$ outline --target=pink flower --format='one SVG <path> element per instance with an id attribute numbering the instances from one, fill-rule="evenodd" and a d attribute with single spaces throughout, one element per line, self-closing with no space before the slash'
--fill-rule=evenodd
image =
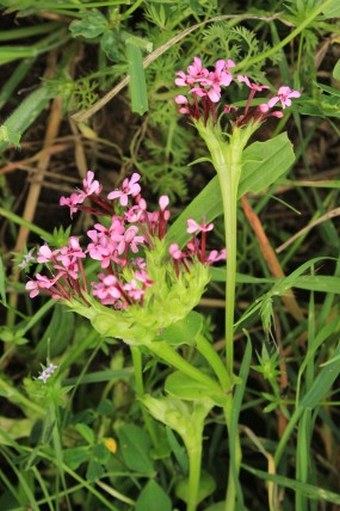
<path id="1" fill-rule="evenodd" d="M 96 180 L 94 180 L 94 174 L 92 171 L 88 171 L 86 176 L 87 177 L 83 179 L 83 189 L 87 197 L 93 194 L 99 195 L 101 193 L 102 189 L 102 185 Z"/>
<path id="2" fill-rule="evenodd" d="M 225 260 L 226 258 L 226 251 L 227 250 L 223 249 L 219 251 L 215 250 L 212 250 L 209 254 L 206 261 L 208 264 L 212 264 L 221 260 Z"/>
<path id="3" fill-rule="evenodd" d="M 177 261 L 178 261 L 184 258 L 185 257 L 185 253 L 184 252 L 180 250 L 179 245 L 176 243 L 172 243 L 169 247 L 169 253 L 174 260 Z"/>
<path id="4" fill-rule="evenodd" d="M 182 95 L 179 95 L 175 96 L 175 103 L 181 105 L 187 105 L 189 102 L 186 96 Z"/>
<path id="5" fill-rule="evenodd" d="M 298 98 L 302 95 L 299 91 L 290 89 L 291 88 L 287 86 L 283 86 L 279 88 L 277 95 L 270 99 L 267 104 L 263 104 L 259 105 L 260 111 L 266 113 L 270 109 L 274 107 L 280 101 L 282 109 L 291 106 L 292 103 L 291 98 Z"/>
<path id="6" fill-rule="evenodd" d="M 44 289 L 48 289 L 52 287 L 55 283 L 57 279 L 50 279 L 47 277 L 38 273 L 37 272 L 36 276 L 36 280 L 33 279 L 27 282 L 25 286 L 26 290 L 30 291 L 29 295 L 31 299 L 32 298 L 36 297 L 40 292 L 40 290 Z"/>
<path id="7" fill-rule="evenodd" d="M 93 291 L 93 295 L 99 299 L 103 305 L 115 305 L 117 301 L 123 296 L 119 288 L 118 280 L 115 276 L 110 274 L 106 275 L 101 273 L 97 276 L 102 282 L 93 282 L 92 285 Z"/>
<path id="8" fill-rule="evenodd" d="M 60 206 L 68 206 L 70 209 L 70 214 L 71 218 L 73 218 L 73 214 L 77 212 L 79 210 L 78 205 L 83 203 L 87 195 L 83 192 L 75 193 L 76 192 L 72 193 L 70 197 L 66 197 L 62 196 L 59 201 Z"/>
<path id="9" fill-rule="evenodd" d="M 291 98 L 298 98 L 302 95 L 299 91 L 290 89 L 291 88 L 287 86 L 283 86 L 279 88 L 279 89 L 276 97 L 272 98 L 268 103 L 269 107 L 272 108 L 279 100 L 281 103 L 281 105 L 284 110 L 287 107 L 291 106 L 292 103 Z"/>
<path id="10" fill-rule="evenodd" d="M 190 256 L 196 255 L 199 253 L 200 249 L 200 243 L 198 239 L 196 238 L 194 238 L 186 244 L 186 247 Z"/>
<path id="11" fill-rule="evenodd" d="M 120 256 L 122 254 L 130 247 L 133 253 L 137 253 L 139 249 L 137 245 L 145 242 L 144 236 L 137 236 L 138 230 L 138 226 L 130 226 L 125 232 L 121 240 L 117 246 L 117 251 Z"/>
<path id="12" fill-rule="evenodd" d="M 213 78 L 210 81 L 208 90 L 202 87 L 195 87 L 191 89 L 190 88 L 190 93 L 194 94 L 200 97 L 208 97 L 212 103 L 216 103 L 220 100 L 221 96 L 221 88 L 219 84 L 218 83 L 214 83 Z"/>
<path id="13" fill-rule="evenodd" d="M 53 253 L 47 244 L 43 244 L 39 249 L 37 255 L 37 262 L 41 264 L 51 261 L 53 257 Z"/>
<path id="14" fill-rule="evenodd" d="M 175 103 L 179 105 L 184 105 L 179 107 L 179 113 L 185 114 L 189 114 L 190 113 L 189 102 L 187 98 L 183 95 L 177 95 L 175 98 Z"/>
<path id="15" fill-rule="evenodd" d="M 260 85 L 250 81 L 248 77 L 244 75 L 238 75 L 237 78 L 238 81 L 241 82 L 245 83 L 250 89 L 255 91 L 258 92 L 263 91 L 261 90 L 269 89 L 269 86 L 265 85 Z"/>
<path id="16" fill-rule="evenodd" d="M 54 264 L 54 269 L 58 270 L 62 272 L 67 276 L 75 280 L 78 278 L 79 267 L 78 264 L 78 260 L 86 257 L 86 255 L 81 248 L 77 237 L 70 237 L 68 242 L 68 246 L 63 247 L 60 249 L 55 251 L 54 254 L 55 260 L 62 264 Z"/>
<path id="17" fill-rule="evenodd" d="M 143 283 L 145 287 L 148 287 L 152 285 L 153 283 L 154 282 L 150 279 L 148 274 L 146 270 L 144 269 L 139 270 L 135 271 L 135 276 L 137 280 Z"/>
<path id="18" fill-rule="evenodd" d="M 220 58 L 215 64 L 215 69 L 213 72 L 209 72 L 207 76 L 204 77 L 199 81 L 200 87 L 195 87 L 190 90 L 190 92 L 195 94 L 200 97 L 207 96 L 211 102 L 216 103 L 221 99 L 221 86 L 229 86 L 233 78 L 229 68 L 235 66 L 234 62 L 230 60 L 226 61 Z"/>
<path id="19" fill-rule="evenodd" d="M 199 57 L 195 57 L 193 58 L 193 62 L 192 64 L 188 66 L 187 70 L 190 77 L 196 81 L 200 81 L 201 79 L 206 77 L 208 74 L 208 70 L 205 68 L 203 68 L 201 59 Z"/>
<path id="20" fill-rule="evenodd" d="M 138 285 L 137 281 L 133 278 L 131 281 L 123 286 L 124 291 L 128 294 L 127 295 L 135 301 L 141 301 L 144 296 L 145 292 L 145 288 L 139 288 Z"/>
<path id="21" fill-rule="evenodd" d="M 194 80 L 190 77 L 186 75 L 183 71 L 179 71 L 175 74 L 179 77 L 175 79 L 175 83 L 176 85 L 181 87 L 182 86 L 192 85 L 194 82 Z"/>
<path id="22" fill-rule="evenodd" d="M 214 81 L 220 85 L 221 86 L 229 86 L 232 81 L 233 78 L 231 73 L 229 70 L 230 68 L 235 67 L 235 63 L 231 60 L 227 60 L 227 61 L 221 59 L 216 62 L 215 66 L 215 70 L 213 74 L 214 76 Z"/>
<path id="23" fill-rule="evenodd" d="M 204 221 L 202 224 L 198 224 L 194 219 L 188 219 L 187 222 L 187 232 L 191 234 L 193 234 L 197 232 L 207 232 L 211 231 L 214 227 L 213 223 L 206 224 Z"/>
<path id="24" fill-rule="evenodd" d="M 165 211 L 170 202 L 169 197 L 166 195 L 162 195 L 159 199 L 159 204 L 161 211 Z"/>
<path id="25" fill-rule="evenodd" d="M 111 262 L 121 263 L 118 257 L 118 252 L 117 250 L 118 244 L 123 238 L 125 230 L 123 220 L 119 217 L 113 217 L 112 220 L 111 227 L 108 229 L 100 223 L 96 223 L 93 229 L 87 232 L 88 237 L 93 241 L 87 245 L 87 251 L 92 259 L 101 261 L 101 268 L 108 268 Z"/>
<path id="26" fill-rule="evenodd" d="M 176 75 L 179 77 L 175 79 L 175 84 L 179 86 L 192 86 L 195 82 L 199 82 L 202 79 L 207 77 L 209 73 L 208 69 L 203 68 L 201 59 L 195 56 L 192 64 L 188 66 L 187 70 L 188 74 L 186 74 L 182 71 L 177 72 Z"/>
<path id="27" fill-rule="evenodd" d="M 145 218 L 147 205 L 145 200 L 141 198 L 136 205 L 133 206 L 124 213 L 124 218 L 130 223 L 140 222 L 144 221 Z"/>
<path id="28" fill-rule="evenodd" d="M 123 206 L 127 206 L 128 202 L 128 196 L 136 197 L 140 193 L 141 189 L 140 185 L 137 184 L 141 177 L 138 173 L 133 173 L 129 181 L 129 178 L 124 179 L 121 190 L 117 189 L 113 191 L 108 194 L 108 199 L 111 200 L 118 198 L 120 199 L 120 204 Z"/>

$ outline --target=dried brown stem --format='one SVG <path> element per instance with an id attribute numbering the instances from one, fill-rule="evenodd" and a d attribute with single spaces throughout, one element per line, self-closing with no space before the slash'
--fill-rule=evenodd
<path id="1" fill-rule="evenodd" d="M 267 265 L 273 276 L 277 278 L 281 278 L 285 277 L 283 270 L 266 234 L 259 218 L 248 202 L 246 196 L 243 196 L 241 200 L 245 215 L 253 230 L 259 243 L 262 254 Z M 304 315 L 297 302 L 291 290 L 288 290 L 285 296 L 282 296 L 282 300 L 291 315 L 298 321 L 304 320 Z"/>

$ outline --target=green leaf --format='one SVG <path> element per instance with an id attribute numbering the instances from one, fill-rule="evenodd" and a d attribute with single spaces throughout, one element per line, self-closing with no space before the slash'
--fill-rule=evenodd
<path id="1" fill-rule="evenodd" d="M 293 285 L 296 288 L 328 293 L 340 294 L 340 277 L 330 276 L 318 276 L 303 276 L 296 279 Z"/>
<path id="2" fill-rule="evenodd" d="M 333 70 L 333 78 L 337 80 L 340 80 L 340 59 L 339 59 L 336 64 Z"/>
<path id="3" fill-rule="evenodd" d="M 110 30 L 106 30 L 103 34 L 100 41 L 100 46 L 108 58 L 112 61 L 116 61 L 119 55 L 118 42 L 118 33 L 114 31 Z"/>
<path id="4" fill-rule="evenodd" d="M 258 193 L 277 181 L 283 174 L 287 172 L 294 162 L 295 157 L 291 143 L 286 133 L 283 133 L 265 142 L 256 142 L 244 150 L 243 157 L 244 164 L 241 177 L 239 191 L 239 197 L 249 192 Z"/>
<path id="5" fill-rule="evenodd" d="M 92 10 L 84 12 L 82 19 L 72 21 L 69 27 L 73 37 L 77 37 L 82 36 L 88 39 L 92 39 L 97 37 L 104 32 L 105 29 L 108 28 L 108 21 L 104 15 L 100 11 L 96 10 Z"/>
<path id="6" fill-rule="evenodd" d="M 105 472 L 103 466 L 97 461 L 93 459 L 91 459 L 88 465 L 86 473 L 86 479 L 91 482 L 93 482 L 99 479 L 103 476 Z"/>
<path id="7" fill-rule="evenodd" d="M 294 161 L 294 155 L 291 144 L 286 133 L 283 133 L 265 142 L 256 142 L 247 148 L 243 153 L 244 161 L 243 168 L 240 180 L 239 193 L 239 197 L 250 191 L 258 193 L 278 180 L 278 178 L 287 172 Z M 195 198 L 176 220 L 169 230 L 168 235 L 168 239 L 177 243 L 183 246 L 190 237 L 186 232 L 186 222 L 188 218 L 193 218 L 200 222 L 204 216 L 208 223 L 223 213 L 222 200 L 217 175 L 208 184 Z"/>
<path id="8" fill-rule="evenodd" d="M 340 17 L 340 5 L 338 0 L 333 0 L 329 2 L 325 2 L 325 6 L 322 10 L 323 14 L 326 19 Z"/>
<path id="9" fill-rule="evenodd" d="M 224 501 L 220 501 L 220 502 L 214 504 L 205 509 L 205 511 L 225 511 L 225 503 Z"/>
<path id="10" fill-rule="evenodd" d="M 180 444 L 176 437 L 176 436 L 170 427 L 166 426 L 166 433 L 167 437 L 171 450 L 175 457 L 183 473 L 187 475 L 189 468 L 189 463 L 187 453 L 183 445 Z"/>
<path id="11" fill-rule="evenodd" d="M 74 470 L 78 469 L 80 465 L 89 459 L 90 454 L 90 450 L 88 446 L 82 446 L 64 450 L 63 459 L 67 466 Z"/>
<path id="12" fill-rule="evenodd" d="M 254 468 L 244 464 L 240 465 L 247 471 L 262 479 L 266 481 L 271 481 L 277 485 L 297 491 L 310 498 L 313 499 L 331 502 L 336 504 L 340 504 L 340 494 L 306 483 L 291 479 L 280 475 L 272 474 Z"/>
<path id="13" fill-rule="evenodd" d="M 210 495 L 215 491 L 216 485 L 214 478 L 211 475 L 204 471 L 202 471 L 200 481 L 198 495 L 196 504 L 198 504 Z M 176 496 L 188 504 L 189 486 L 189 479 L 185 478 L 177 483 L 175 490 Z"/>
<path id="14" fill-rule="evenodd" d="M 167 377 L 165 384 L 165 391 L 171 395 L 184 400 L 196 400 L 200 401 L 204 398 L 207 397 L 213 400 L 217 405 L 222 406 L 225 402 L 225 397 L 221 390 L 221 395 L 213 394 L 210 388 L 198 381 L 193 379 L 179 371 L 175 371 Z"/>
<path id="15" fill-rule="evenodd" d="M 11 327 L 3 326 L 5 327 L 0 327 L 0 340 L 1 340 L 6 343 L 13 343 L 16 345 L 23 345 L 29 343 L 28 339 L 23 336 L 25 329 L 20 326 L 20 324 L 17 325 L 13 327 Z"/>
<path id="16" fill-rule="evenodd" d="M 62 353 L 68 345 L 73 336 L 75 319 L 74 321 L 74 314 L 63 305 L 57 303 L 54 308 L 50 321 L 46 328 L 42 337 L 36 347 L 36 354 L 40 359 L 44 359 L 48 356 L 52 358 Z"/>
<path id="17" fill-rule="evenodd" d="M 21 138 L 24 132 L 37 118 L 48 103 L 52 96 L 51 92 L 45 85 L 37 89 L 27 96 L 7 119 L 1 127 L 0 125 L 0 151 L 1 151 L 7 148 L 9 144 L 18 145 Z"/>
<path id="18" fill-rule="evenodd" d="M 93 458 L 100 463 L 103 464 L 107 463 L 107 462 L 111 456 L 110 452 L 103 443 L 98 443 L 93 446 L 92 451 Z"/>
<path id="19" fill-rule="evenodd" d="M 109 416 L 113 416 L 114 414 L 114 409 L 112 401 L 106 398 L 102 400 L 101 400 L 98 405 L 96 411 L 99 415 Z"/>
<path id="20" fill-rule="evenodd" d="M 171 453 L 171 448 L 167 437 L 166 428 L 164 425 L 158 422 L 154 421 L 153 426 L 154 426 L 155 434 L 157 438 L 157 444 L 151 451 L 151 456 L 153 460 L 157 460 L 164 459 L 169 457 Z"/>
<path id="21" fill-rule="evenodd" d="M 129 39 L 126 42 L 126 53 L 129 67 L 130 81 L 129 85 L 131 95 L 132 111 L 142 116 L 148 109 L 148 103 L 147 92 L 144 68 L 143 67 L 143 60 L 141 48 Z"/>
<path id="22" fill-rule="evenodd" d="M 90 427 L 83 423 L 79 423 L 75 425 L 75 428 L 80 434 L 89 444 L 93 444 L 94 443 L 96 439 L 95 435 L 93 431 Z"/>
<path id="23" fill-rule="evenodd" d="M 327 94 L 320 94 L 318 100 L 307 100 L 303 102 L 299 108 L 299 112 L 304 115 L 307 115 L 321 117 L 329 117 L 340 118 L 340 103 L 339 99 L 336 94 L 329 95 Z"/>
<path id="24" fill-rule="evenodd" d="M 150 480 L 143 489 L 138 498 L 135 509 L 137 511 L 172 511 L 172 504 L 170 499 L 161 486 L 157 484 L 154 480 Z"/>
<path id="25" fill-rule="evenodd" d="M 20 140 L 20 134 L 12 130 L 4 125 L 3 125 L 1 126 L 0 127 L 0 142 L 2 142 L 13 145 L 17 147 L 19 146 Z"/>
<path id="26" fill-rule="evenodd" d="M 307 276 L 296 277 L 293 282 L 289 282 L 289 286 L 286 286 L 286 290 L 291 287 L 313 291 L 329 293 L 340 294 L 340 278 L 334 276 L 313 275 Z M 236 278 L 236 282 L 246 284 L 271 284 L 280 283 L 285 286 L 285 279 L 265 278 L 260 278 L 237 273 Z M 226 272 L 224 267 L 216 268 L 211 267 L 210 272 L 213 280 L 219 282 L 225 282 L 226 276 Z"/>
<path id="27" fill-rule="evenodd" d="M 141 428 L 133 424 L 124 424 L 118 431 L 118 436 L 120 443 L 120 448 L 124 461 L 130 470 L 132 470 L 151 476 L 154 471 L 154 466 L 149 454 L 150 452 L 150 442 L 147 433 Z"/>
<path id="28" fill-rule="evenodd" d="M 340 342 L 335 351 L 331 361 L 326 365 L 324 365 L 322 369 L 315 379 L 312 386 L 308 392 L 304 396 L 299 404 L 299 408 L 303 409 L 308 408 L 314 408 L 319 405 L 321 400 L 327 395 L 334 382 L 340 373 L 340 364 L 338 361 L 338 357 L 340 354 Z"/>
<path id="29" fill-rule="evenodd" d="M 179 346 L 185 344 L 190 345 L 194 345 L 198 334 L 201 332 L 203 325 L 203 320 L 202 315 L 192 310 L 185 318 L 173 324 L 167 328 L 162 331 L 161 338 L 173 346 Z"/>

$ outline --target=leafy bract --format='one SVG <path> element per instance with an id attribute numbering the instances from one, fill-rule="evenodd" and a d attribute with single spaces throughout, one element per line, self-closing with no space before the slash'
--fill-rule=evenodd
<path id="1" fill-rule="evenodd" d="M 295 158 L 291 143 L 288 138 L 286 133 L 283 133 L 265 142 L 255 142 L 244 151 L 243 158 L 244 163 L 240 180 L 239 191 L 239 197 L 249 192 L 258 193 L 274 183 L 287 172 L 293 163 Z M 210 222 L 223 213 L 222 200 L 217 176 L 215 176 L 201 192 L 196 197 L 177 219 L 169 230 L 167 235 L 170 239 L 175 241 L 180 245 L 184 245 L 189 238 L 186 232 L 186 219 L 193 218 L 200 222 L 204 217 L 206 222 Z"/>

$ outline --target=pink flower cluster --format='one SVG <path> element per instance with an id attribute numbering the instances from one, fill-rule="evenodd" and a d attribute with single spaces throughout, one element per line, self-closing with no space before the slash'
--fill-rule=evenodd
<path id="1" fill-rule="evenodd" d="M 148 274 L 145 250 L 153 250 L 155 237 L 162 240 L 166 235 L 170 213 L 168 209 L 169 199 L 165 194 L 159 198 L 159 210 L 151 212 L 147 210 L 147 202 L 141 197 L 140 175 L 135 173 L 129 178 L 124 179 L 122 186 L 105 196 L 102 185 L 94 179 L 93 171 L 89 171 L 83 182 L 83 189 L 73 193 L 68 197 L 62 197 L 59 204 L 69 206 L 71 216 L 79 210 L 89 211 L 98 218 L 104 217 L 104 221 L 97 221 L 87 232 L 88 242 L 85 248 L 81 249 L 79 237 L 70 236 L 67 246 L 54 249 L 45 244 L 39 248 L 36 259 L 37 263 L 47 265 L 49 276 L 37 273 L 34 278 L 27 282 L 26 287 L 32 299 L 42 291 L 57 299 L 69 300 L 76 298 L 86 303 L 89 293 L 103 304 L 121 310 L 135 303 L 143 304 L 145 293 L 153 284 Z M 180 270 L 190 271 L 190 265 L 195 259 L 204 264 L 211 264 L 225 258 L 225 250 L 206 253 L 206 232 L 213 230 L 213 224 L 198 224 L 194 219 L 189 219 L 187 232 L 194 235 L 183 252 L 176 243 L 169 246 L 169 260 L 173 262 L 177 277 Z M 96 261 L 100 269 L 96 280 L 88 284 L 83 263 L 86 259 Z M 130 280 L 125 277 L 128 273 Z M 200 238 L 195 235 L 200 233 Z"/>
<path id="2" fill-rule="evenodd" d="M 219 115 L 217 107 L 221 100 L 222 88 L 230 86 L 234 78 L 231 70 L 235 67 L 235 63 L 231 60 L 217 60 L 213 71 L 203 67 L 201 59 L 194 56 L 193 63 L 187 67 L 187 73 L 180 71 L 176 73 L 177 77 L 175 80 L 176 85 L 180 87 L 190 87 L 187 95 L 180 94 L 175 97 L 175 101 L 179 108 L 179 112 L 189 116 L 196 121 L 202 117 L 205 123 L 210 118 L 216 123 Z M 261 121 L 269 116 L 282 117 L 282 112 L 278 110 L 272 110 L 279 102 L 283 110 L 291 104 L 291 99 L 300 97 L 300 92 L 292 89 L 287 86 L 280 87 L 276 95 L 268 100 L 268 101 L 250 109 L 252 101 L 256 93 L 269 88 L 268 86 L 254 83 L 246 75 L 237 75 L 236 81 L 243 83 L 249 88 L 249 95 L 243 112 L 239 113 L 237 107 L 230 105 L 225 105 L 223 111 L 226 113 L 237 112 L 237 116 L 234 120 L 235 124 L 239 126 L 246 124 L 251 119 Z"/>

